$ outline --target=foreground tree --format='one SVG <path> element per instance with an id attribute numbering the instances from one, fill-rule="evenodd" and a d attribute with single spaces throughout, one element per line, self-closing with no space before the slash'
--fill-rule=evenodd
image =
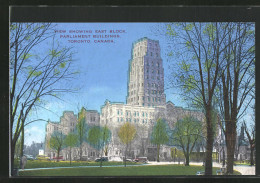
<path id="1" fill-rule="evenodd" d="M 48 143 L 49 147 L 50 148 L 57 151 L 57 157 L 56 155 L 57 161 L 58 163 L 60 156 L 60 151 L 65 147 L 65 143 L 64 142 L 65 138 L 64 134 L 60 131 L 54 131 Z"/>
<path id="2" fill-rule="evenodd" d="M 250 165 L 253 166 L 254 164 L 254 158 L 255 142 L 255 127 L 254 123 L 252 126 L 251 124 L 251 129 L 247 129 L 249 128 L 246 126 L 245 120 L 243 123 L 244 123 L 245 131 L 246 134 L 250 145 Z"/>
<path id="3" fill-rule="evenodd" d="M 206 151 L 205 174 L 208 175 L 212 175 L 212 156 L 214 136 L 214 129 L 212 111 L 214 110 L 213 103 L 215 93 L 217 84 L 221 71 L 220 69 L 223 63 L 222 55 L 228 46 L 223 44 L 223 42 L 228 36 L 228 27 L 229 23 L 178 23 L 174 24 L 166 24 L 167 31 L 166 34 L 170 42 L 174 45 L 178 45 L 178 47 L 174 47 L 174 53 L 172 50 L 169 54 L 169 58 L 173 57 L 175 62 L 177 58 L 178 63 L 173 63 L 172 76 L 171 82 L 173 87 L 182 89 L 177 93 L 181 93 L 186 101 L 191 101 L 195 106 L 203 109 L 206 120 Z"/>
<path id="4" fill-rule="evenodd" d="M 224 61 L 221 70 L 220 76 L 221 80 L 218 86 L 220 88 L 219 93 L 219 97 L 223 100 L 220 100 L 220 108 L 225 122 L 224 126 L 222 126 L 225 136 L 227 148 L 227 174 L 233 174 L 233 166 L 235 149 L 237 133 L 237 123 L 239 119 L 243 116 L 246 110 L 254 98 L 250 95 L 255 86 L 255 75 L 251 73 L 255 70 L 255 43 L 254 24 L 250 23 L 229 23 L 227 27 L 227 38 L 223 40 L 223 45 L 226 45 L 226 50 L 225 48 L 224 53 L 221 57 Z"/>
<path id="5" fill-rule="evenodd" d="M 151 136 L 151 143 L 156 145 L 157 147 L 157 162 L 161 161 L 159 159 L 159 157 L 160 149 L 161 145 L 166 144 L 169 142 L 169 129 L 167 124 L 164 120 L 159 118 L 155 124 L 152 131 Z"/>
<path id="6" fill-rule="evenodd" d="M 128 122 L 126 122 L 126 123 L 122 125 L 119 129 L 118 134 L 118 136 L 120 140 L 125 146 L 125 156 L 124 160 L 125 166 L 126 168 L 126 157 L 128 146 L 135 137 L 136 133 L 136 129 L 135 126 Z"/>
<path id="7" fill-rule="evenodd" d="M 88 135 L 87 140 L 90 145 L 96 149 L 101 151 L 101 156 L 100 167 L 102 167 L 102 162 L 103 152 L 106 156 L 106 147 L 108 144 L 110 140 L 111 134 L 110 130 L 106 127 L 108 126 L 103 127 L 97 126 L 93 126 L 95 127 L 91 127 L 88 133 Z"/>
<path id="8" fill-rule="evenodd" d="M 44 98 L 51 97 L 59 98 L 56 94 L 63 92 L 68 92 L 72 91 L 72 87 L 62 87 L 62 82 L 65 80 L 71 80 L 76 72 L 72 71 L 71 67 L 73 63 L 72 59 L 73 55 L 72 49 L 68 47 L 61 47 L 55 40 L 55 34 L 53 30 L 53 25 L 49 23 L 11 23 L 10 26 L 10 123 L 11 145 L 11 169 L 13 169 L 14 154 L 17 141 L 25 127 L 27 125 L 33 122 L 41 120 L 42 119 L 33 119 L 32 121 L 28 121 L 29 113 L 41 107 L 41 102 Z M 50 43 L 47 45 L 47 40 Z"/>
<path id="9" fill-rule="evenodd" d="M 78 114 L 78 122 L 76 126 L 76 133 L 78 138 L 78 142 L 80 155 L 80 160 L 82 160 L 82 150 L 83 142 L 86 140 L 87 136 L 88 127 L 86 121 L 86 109 L 82 107 L 82 108 Z"/>
<path id="10" fill-rule="evenodd" d="M 196 119 L 190 116 L 187 116 L 182 119 L 183 120 L 178 120 L 176 124 L 175 123 L 175 128 L 173 132 L 172 139 L 173 144 L 180 147 L 183 151 L 186 161 L 185 166 L 189 166 L 190 156 L 197 142 L 201 141 L 202 139 L 203 138 L 201 128 L 202 130 L 202 123 Z"/>
<path id="11" fill-rule="evenodd" d="M 71 154 L 72 148 L 76 146 L 78 141 L 77 142 L 78 138 L 77 140 L 77 135 L 73 133 L 69 133 L 65 138 L 64 142 L 64 146 L 69 148 L 70 162 L 70 166 L 71 164 Z"/>

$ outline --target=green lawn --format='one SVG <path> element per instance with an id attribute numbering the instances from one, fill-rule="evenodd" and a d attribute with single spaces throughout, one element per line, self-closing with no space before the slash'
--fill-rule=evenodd
<path id="1" fill-rule="evenodd" d="M 101 167 L 79 168 L 68 168 L 60 169 L 42 170 L 24 171 L 20 171 L 19 174 L 21 176 L 148 176 L 171 175 L 196 175 L 197 170 L 198 171 L 204 171 L 204 167 L 202 166 L 193 166 L 173 165 L 146 165 L 148 166 L 122 167 L 105 167 L 99 168 Z M 217 168 L 213 168 L 213 173 L 215 176 Z M 235 172 L 236 176 L 241 174 L 239 172 Z"/>
<path id="2" fill-rule="evenodd" d="M 43 160 L 45 161 L 33 160 L 28 160 L 26 165 L 25 168 L 25 169 L 38 168 L 56 167 L 68 167 L 73 166 L 99 166 L 100 164 L 100 162 L 96 162 L 78 161 L 73 161 L 70 166 L 70 162 L 68 161 L 62 161 L 58 162 L 54 161 L 49 161 Z M 106 166 L 115 165 L 123 165 L 123 162 L 103 162 L 102 165 Z M 131 162 L 127 162 L 127 165 L 140 164 L 140 163 Z M 16 165 L 15 167 L 17 167 Z"/>
<path id="3" fill-rule="evenodd" d="M 246 160 L 247 161 L 234 161 L 234 164 L 237 165 L 250 165 L 250 161 Z"/>

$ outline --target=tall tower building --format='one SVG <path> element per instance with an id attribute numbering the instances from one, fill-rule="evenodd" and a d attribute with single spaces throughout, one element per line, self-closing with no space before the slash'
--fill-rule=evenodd
<path id="1" fill-rule="evenodd" d="M 164 74 L 163 63 L 160 54 L 160 50 L 159 41 L 152 40 L 145 37 L 133 43 L 132 50 L 132 57 L 129 62 L 128 77 L 128 81 L 127 104 L 152 107 L 164 105 L 166 104 L 166 98 L 164 92 Z"/>

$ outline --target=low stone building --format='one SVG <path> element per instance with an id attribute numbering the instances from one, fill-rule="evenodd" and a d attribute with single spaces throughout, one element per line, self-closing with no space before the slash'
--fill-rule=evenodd
<path id="1" fill-rule="evenodd" d="M 72 132 L 76 132 L 76 126 L 78 122 L 77 114 L 76 116 L 73 111 L 64 111 L 62 117 L 60 117 L 60 121 L 58 122 L 53 122 L 49 120 L 46 126 L 45 148 L 45 155 L 51 158 L 52 160 L 52 158 L 57 156 L 57 154 L 55 150 L 49 148 L 49 143 L 48 143 L 54 131 L 58 131 L 65 135 L 67 135 Z M 100 125 L 100 121 L 99 114 L 96 110 L 90 110 L 82 109 L 84 110 L 85 120 L 86 124 L 90 126 L 98 126 Z M 82 155 L 93 159 L 97 157 L 98 156 L 98 152 L 93 148 L 89 146 L 85 141 L 82 146 Z M 79 159 L 79 147 L 77 147 L 72 149 L 72 159 Z M 68 148 L 63 148 L 63 149 L 60 154 L 65 160 L 69 159 L 69 153 Z"/>

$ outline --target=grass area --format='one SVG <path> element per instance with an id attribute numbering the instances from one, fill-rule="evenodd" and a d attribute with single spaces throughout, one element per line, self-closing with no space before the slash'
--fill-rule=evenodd
<path id="1" fill-rule="evenodd" d="M 204 171 L 204 167 L 202 166 L 193 166 L 173 165 L 146 165 L 148 166 L 116 167 L 103 167 L 75 168 L 70 168 L 58 169 L 44 170 L 22 171 L 18 172 L 20 176 L 148 176 L 171 175 L 196 175 L 197 170 L 198 171 Z M 219 168 L 213 168 L 213 174 L 216 175 L 216 170 Z M 235 175 L 240 175 L 240 173 L 235 171 Z"/>
<path id="2" fill-rule="evenodd" d="M 80 161 L 72 161 L 70 166 L 70 162 L 68 161 L 61 161 L 57 162 L 55 161 L 51 161 L 41 160 L 43 161 L 35 160 L 28 160 L 26 164 L 25 169 L 38 168 L 56 167 L 70 167 L 77 166 L 99 166 L 100 164 L 100 162 L 96 162 Z M 119 165 L 123 165 L 123 162 L 103 162 L 102 165 L 104 166 Z M 127 162 L 127 165 L 140 164 L 140 163 L 131 162 Z M 15 167 L 17 167 L 16 165 Z"/>
<path id="3" fill-rule="evenodd" d="M 250 165 L 250 161 L 246 160 L 244 161 L 234 161 L 234 165 Z"/>

